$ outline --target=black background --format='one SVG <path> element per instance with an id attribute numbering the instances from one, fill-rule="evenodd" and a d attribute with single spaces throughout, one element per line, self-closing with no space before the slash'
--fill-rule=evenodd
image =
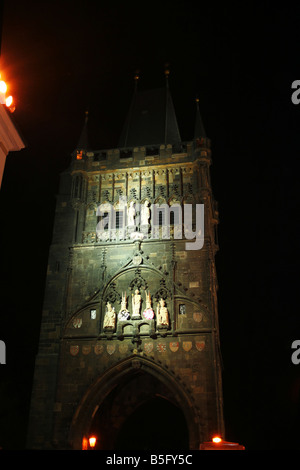
<path id="1" fill-rule="evenodd" d="M 1 71 L 16 102 L 16 110 L 11 116 L 26 143 L 26 149 L 8 155 L 1 190 L 1 288 L 0 339 L 6 342 L 7 364 L 0 366 L 0 445 L 5 449 L 24 449 L 35 355 L 37 350 L 48 253 L 51 237 L 59 173 L 67 167 L 82 130 L 85 110 L 89 110 L 90 141 L 93 148 L 102 149 L 116 147 L 132 95 L 134 72 L 140 70 L 139 88 L 164 87 L 164 63 L 170 63 L 169 83 L 183 141 L 192 139 L 195 115 L 195 97 L 199 96 L 201 112 L 207 134 L 212 139 L 213 165 L 211 170 L 213 190 L 220 212 L 219 237 L 220 250 L 216 257 L 219 286 L 219 315 L 222 356 L 226 439 L 244 444 L 248 450 L 300 449 L 300 367 L 291 362 L 291 343 L 300 337 L 300 324 L 298 303 L 299 281 L 297 260 L 299 239 L 298 206 L 298 176 L 300 107 L 291 102 L 291 83 L 299 78 L 299 7 L 267 2 L 228 2 L 221 4 L 200 1 L 128 2 L 4 1 L 2 17 Z"/>

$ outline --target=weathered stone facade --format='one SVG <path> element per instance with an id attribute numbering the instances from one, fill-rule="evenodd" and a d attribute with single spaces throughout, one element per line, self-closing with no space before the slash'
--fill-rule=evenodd
<path id="1" fill-rule="evenodd" d="M 79 147 L 74 154 L 70 168 L 62 176 L 57 202 L 54 231 L 50 251 L 39 347 L 36 363 L 28 437 L 28 448 L 57 449 L 80 449 L 83 441 L 97 424 L 99 433 L 103 429 L 100 448 L 115 450 L 123 424 L 139 406 L 158 396 L 180 410 L 186 423 L 187 448 L 196 449 L 215 432 L 223 433 L 222 395 L 217 308 L 217 281 L 215 269 L 215 255 L 218 248 L 216 237 L 218 213 L 211 189 L 209 170 L 211 159 L 210 140 L 200 135 L 191 142 L 91 151 Z M 154 204 L 167 207 L 177 204 L 184 210 L 184 204 L 192 204 L 194 220 L 192 229 L 196 228 L 195 211 L 196 204 L 204 204 L 204 243 L 201 249 L 190 249 L 196 238 L 182 230 L 182 237 L 174 220 L 160 219 L 154 228 Z M 120 224 L 132 200 L 138 210 L 148 200 L 150 210 L 149 225 L 133 228 Z M 99 206 L 103 204 L 113 207 L 118 214 L 117 226 L 100 226 Z M 141 297 L 138 319 L 132 318 L 133 311 L 132 296 L 136 290 Z M 167 309 L 167 323 L 160 324 L 157 308 L 162 298 Z M 105 327 L 104 319 L 108 303 L 115 312 L 111 326 Z M 121 302 L 125 297 L 129 318 L 120 319 Z M 142 316 L 149 300 L 154 316 Z"/>

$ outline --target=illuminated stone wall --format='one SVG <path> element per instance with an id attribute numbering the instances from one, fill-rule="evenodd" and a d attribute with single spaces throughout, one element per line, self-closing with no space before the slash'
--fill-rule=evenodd
<path id="1" fill-rule="evenodd" d="M 118 149 L 81 153 L 79 159 L 75 153 L 70 168 L 62 176 L 57 202 L 54 232 L 50 252 L 42 320 L 39 352 L 37 356 L 28 439 L 28 448 L 80 448 L 81 441 L 93 426 L 93 420 L 98 408 L 107 404 L 117 384 L 128 384 L 137 371 L 144 376 L 140 381 L 146 387 L 152 376 L 154 390 L 151 395 L 160 394 L 182 410 L 188 423 L 191 448 L 199 448 L 200 442 L 210 439 L 213 432 L 223 432 L 222 400 L 217 309 L 217 281 L 215 269 L 215 255 L 218 248 L 216 237 L 218 214 L 210 185 L 209 170 L 211 161 L 209 140 L 204 138 L 201 143 L 188 142 L 175 151 L 170 145 L 153 148 Z M 103 203 L 111 204 L 118 211 L 120 197 L 126 198 L 126 203 L 172 204 L 204 204 L 205 231 L 203 248 L 196 250 L 186 250 L 186 244 L 195 241 L 174 238 L 174 226 L 170 224 L 170 237 L 165 236 L 165 226 L 158 227 L 157 238 L 147 236 L 131 238 L 132 230 L 122 234 L 118 228 L 97 233 L 98 216 L 97 209 Z M 140 319 L 119 320 L 122 298 L 126 292 L 128 312 L 132 316 L 132 296 L 137 288 L 141 296 Z M 110 414 L 104 419 L 103 426 L 112 426 L 110 445 L 115 442 L 123 420 L 122 413 L 118 411 L 118 419 Z M 162 298 L 168 311 L 168 325 L 159 325 L 156 308 Z M 112 328 L 103 327 L 108 301 L 115 311 L 115 319 Z M 147 293 L 150 295 L 154 318 L 143 318 Z M 124 416 L 139 405 L 140 399 L 128 406 L 127 395 Z"/>

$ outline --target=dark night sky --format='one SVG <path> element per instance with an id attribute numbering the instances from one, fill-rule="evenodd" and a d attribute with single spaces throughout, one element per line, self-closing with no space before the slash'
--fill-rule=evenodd
<path id="1" fill-rule="evenodd" d="M 219 317 L 223 366 L 226 438 L 243 444 L 249 449 L 300 449 L 300 367 L 291 363 L 291 343 L 300 337 L 300 321 L 298 305 L 298 176 L 300 107 L 291 103 L 291 83 L 299 77 L 299 7 L 276 6 L 271 2 L 250 3 L 227 2 L 222 5 L 202 1 L 128 2 L 21 1 L 11 0 L 4 3 L 2 28 L 1 69 L 16 100 L 17 108 L 12 116 L 26 143 L 26 149 L 8 156 L 1 191 L 1 293 L 0 338 L 7 343 L 7 364 L 0 367 L 0 420 L 0 445 L 11 446 L 17 423 L 20 448 L 24 446 L 34 358 L 37 348 L 48 252 L 50 243 L 59 174 L 68 164 L 70 154 L 76 146 L 83 125 L 85 109 L 89 109 L 90 141 L 94 148 L 110 148 L 116 146 L 133 90 L 133 78 L 136 68 L 141 71 L 140 88 L 164 86 L 164 63 L 170 63 L 170 86 L 183 141 L 192 139 L 195 113 L 194 97 L 199 96 L 202 116 L 213 150 L 212 182 L 215 198 L 219 202 L 220 218 L 219 233 L 220 251 L 216 257 L 219 286 Z"/>

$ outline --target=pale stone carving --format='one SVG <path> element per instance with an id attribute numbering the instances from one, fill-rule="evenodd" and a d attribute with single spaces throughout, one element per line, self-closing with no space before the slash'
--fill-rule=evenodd
<path id="1" fill-rule="evenodd" d="M 135 226 L 135 219 L 136 211 L 134 205 L 134 201 L 131 201 L 127 212 L 128 222 L 128 226 Z"/>
<path id="2" fill-rule="evenodd" d="M 132 294 L 132 318 L 140 318 L 141 297 L 141 296 L 138 289 L 136 289 L 134 294 Z"/>
<path id="3" fill-rule="evenodd" d="M 116 324 L 116 315 L 114 307 L 111 306 L 110 302 L 107 302 L 106 311 L 104 319 L 104 323 L 103 325 L 104 329 L 114 329 Z"/>
<path id="4" fill-rule="evenodd" d="M 127 300 L 126 291 L 124 295 L 122 292 L 122 296 L 121 307 L 118 315 L 118 319 L 121 321 L 124 321 L 129 319 L 130 318 L 130 314 L 128 310 L 127 309 Z"/>
<path id="5" fill-rule="evenodd" d="M 160 298 L 159 303 L 157 306 L 157 311 L 156 315 L 157 319 L 157 323 L 158 327 L 163 327 L 167 328 L 169 325 L 169 319 L 168 310 L 166 306 L 165 307 L 165 303 L 164 299 Z"/>
<path id="6" fill-rule="evenodd" d="M 150 215 L 149 202 L 147 201 L 146 200 L 143 206 L 142 205 L 141 214 L 141 225 L 145 225 L 149 224 Z"/>
<path id="7" fill-rule="evenodd" d="M 150 291 L 149 291 L 145 293 L 146 303 L 146 307 L 143 313 L 144 318 L 148 319 L 150 320 L 154 318 L 154 312 L 152 308 L 151 302 L 151 298 Z"/>

